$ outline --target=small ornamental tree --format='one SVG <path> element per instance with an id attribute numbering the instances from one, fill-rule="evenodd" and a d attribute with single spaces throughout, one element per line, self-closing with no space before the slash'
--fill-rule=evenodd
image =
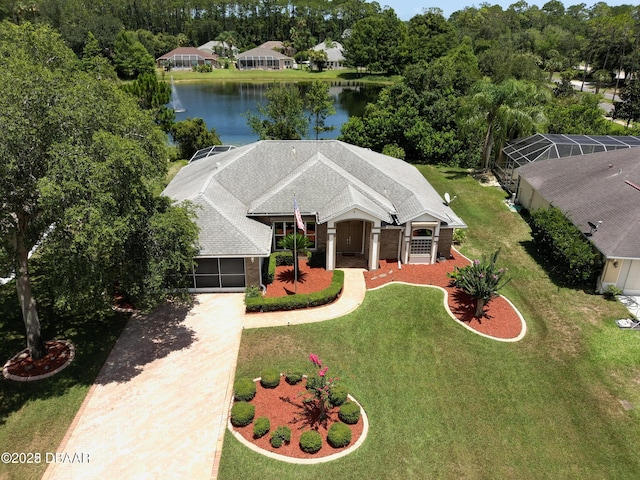
<path id="1" fill-rule="evenodd" d="M 499 254 L 499 249 L 488 259 L 475 260 L 469 265 L 463 268 L 455 267 L 454 272 L 447 274 L 451 279 L 453 285 L 459 288 L 471 296 L 476 299 L 476 310 L 474 316 L 479 318 L 484 316 L 484 306 L 493 298 L 498 295 L 498 291 L 511 280 L 503 278 L 508 269 L 504 268 L 497 269 L 495 264 Z"/>
<path id="2" fill-rule="evenodd" d="M 318 356 L 312 353 L 308 356 L 310 360 L 318 369 L 317 375 L 312 375 L 307 378 L 306 390 L 311 396 L 303 400 L 306 403 L 314 403 L 318 413 L 319 420 L 323 420 L 327 418 L 327 412 L 332 406 L 330 399 L 332 390 L 339 378 L 329 378 L 327 375 L 328 367 L 323 367 L 322 363 Z"/>

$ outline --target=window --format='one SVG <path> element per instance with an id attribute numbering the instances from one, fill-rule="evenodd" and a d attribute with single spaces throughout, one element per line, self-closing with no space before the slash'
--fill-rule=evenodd
<path id="1" fill-rule="evenodd" d="M 294 232 L 294 222 L 287 222 L 279 221 L 273 223 L 274 241 L 274 250 L 285 250 L 278 246 L 279 243 L 285 236 Z M 305 228 L 304 235 L 310 240 L 310 249 L 316 249 L 316 222 L 304 222 Z"/>
<path id="2" fill-rule="evenodd" d="M 410 249 L 410 255 L 430 255 L 432 247 L 433 239 L 433 231 L 429 229 L 425 228 L 417 228 L 412 230 Z"/>

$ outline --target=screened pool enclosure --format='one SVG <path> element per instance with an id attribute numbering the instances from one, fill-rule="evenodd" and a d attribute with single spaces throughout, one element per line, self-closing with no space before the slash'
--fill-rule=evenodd
<path id="1" fill-rule="evenodd" d="M 494 172 L 503 187 L 510 192 L 516 192 L 518 179 L 515 170 L 519 167 L 540 160 L 554 159 L 578 155 L 583 155 L 626 148 L 640 147 L 640 137 L 628 136 L 604 136 L 582 135 L 536 134 L 529 137 L 508 142 L 494 168 Z"/>

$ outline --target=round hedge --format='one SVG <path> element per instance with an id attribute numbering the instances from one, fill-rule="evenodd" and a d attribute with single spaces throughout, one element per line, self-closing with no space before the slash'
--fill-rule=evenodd
<path id="1" fill-rule="evenodd" d="M 253 419 L 255 414 L 255 406 L 245 401 L 239 401 L 234 404 L 231 409 L 231 422 L 233 426 L 239 427 L 243 427 L 249 425 Z"/>
<path id="2" fill-rule="evenodd" d="M 260 438 L 266 434 L 270 429 L 270 420 L 266 417 L 261 417 L 256 419 L 254 423 L 253 434 L 254 438 Z"/>
<path id="3" fill-rule="evenodd" d="M 345 386 L 338 384 L 332 387 L 330 391 L 329 398 L 330 403 L 334 406 L 339 406 L 345 403 L 347 399 L 348 392 Z"/>
<path id="4" fill-rule="evenodd" d="M 302 432 L 299 443 L 302 450 L 307 453 L 316 453 L 321 449 L 322 445 L 322 437 L 318 432 L 313 430 Z"/>
<path id="5" fill-rule="evenodd" d="M 293 371 L 286 374 L 285 379 L 288 384 L 293 385 L 294 385 L 298 383 L 302 380 L 303 376 L 302 372 L 297 371 Z"/>
<path id="6" fill-rule="evenodd" d="M 237 380 L 234 385 L 234 398 L 238 401 L 248 401 L 252 400 L 255 396 L 256 392 L 256 385 L 254 381 L 249 378 L 244 377 Z"/>
<path id="7" fill-rule="evenodd" d="M 279 426 L 275 430 L 271 432 L 271 437 L 270 441 L 271 445 L 275 448 L 279 448 L 285 442 L 289 442 L 291 438 L 291 429 L 287 426 Z"/>
<path id="8" fill-rule="evenodd" d="M 332 424 L 328 431 L 327 438 L 328 443 L 334 448 L 338 448 L 343 447 L 347 445 L 351 442 L 352 434 L 351 429 L 344 423 L 337 422 Z"/>
<path id="9" fill-rule="evenodd" d="M 338 415 L 343 422 L 347 424 L 356 424 L 360 417 L 360 408 L 358 404 L 354 402 L 345 402 L 340 408 Z"/>
<path id="10" fill-rule="evenodd" d="M 261 381 L 260 379 L 261 385 L 265 388 L 271 388 L 269 389 L 275 388 L 279 385 L 280 381 L 280 372 L 276 369 L 270 368 L 262 371 L 261 376 Z"/>

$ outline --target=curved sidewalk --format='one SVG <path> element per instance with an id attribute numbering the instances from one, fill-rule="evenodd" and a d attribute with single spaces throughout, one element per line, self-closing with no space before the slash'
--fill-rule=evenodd
<path id="1" fill-rule="evenodd" d="M 43 479 L 102 479 L 106 478 L 137 479 L 177 478 L 195 480 L 216 479 L 231 396 L 242 329 L 316 322 L 339 317 L 356 309 L 363 301 L 366 290 L 362 269 L 345 269 L 345 284 L 340 298 L 334 304 L 301 311 L 245 315 L 243 294 L 198 295 L 192 308 L 188 310 L 169 306 L 146 316 L 134 316 L 128 322 L 82 404 L 57 451 L 65 462 L 49 464 Z M 74 458 L 84 462 L 71 463 Z"/>

